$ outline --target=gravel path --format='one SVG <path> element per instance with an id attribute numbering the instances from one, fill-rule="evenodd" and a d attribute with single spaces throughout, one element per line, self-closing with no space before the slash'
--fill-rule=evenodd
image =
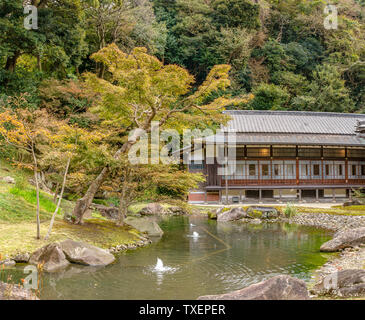
<path id="1" fill-rule="evenodd" d="M 365 227 L 365 216 L 347 215 L 339 215 L 315 213 L 301 213 L 290 219 L 289 222 L 292 223 L 311 226 L 321 228 L 323 228 L 335 231 L 350 229 L 354 228 Z"/>

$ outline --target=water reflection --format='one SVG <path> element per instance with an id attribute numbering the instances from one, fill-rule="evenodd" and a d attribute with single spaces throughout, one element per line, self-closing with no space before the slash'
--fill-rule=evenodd
<path id="1" fill-rule="evenodd" d="M 163 219 L 160 223 L 165 232 L 163 237 L 148 247 L 122 253 L 113 265 L 100 269 L 72 266 L 63 272 L 45 276 L 42 294 L 43 299 L 195 299 L 201 295 L 221 293 L 239 289 L 277 274 L 290 274 L 303 279 L 309 279 L 311 270 L 324 263 L 326 259 L 318 250 L 321 244 L 329 239 L 330 234 L 325 231 L 309 228 L 276 223 L 247 224 L 238 222 L 234 223 L 217 223 L 198 217 L 175 217 Z M 199 235 L 194 237 L 194 232 Z"/>

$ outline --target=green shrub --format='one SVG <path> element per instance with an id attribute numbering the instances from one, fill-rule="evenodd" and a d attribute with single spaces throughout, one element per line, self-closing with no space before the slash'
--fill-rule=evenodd
<path id="1" fill-rule="evenodd" d="M 284 208 L 284 213 L 287 218 L 291 218 L 295 216 L 297 213 L 297 209 L 293 204 L 289 203 L 287 203 L 285 210 Z"/>

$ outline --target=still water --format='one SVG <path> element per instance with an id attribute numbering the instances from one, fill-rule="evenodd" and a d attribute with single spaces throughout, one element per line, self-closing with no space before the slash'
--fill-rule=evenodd
<path id="1" fill-rule="evenodd" d="M 73 266 L 61 273 L 44 276 L 41 298 L 46 299 L 195 299 L 201 295 L 224 293 L 239 289 L 278 274 L 289 274 L 305 280 L 310 280 L 311 271 L 326 262 L 327 256 L 318 252 L 320 245 L 331 237 L 327 231 L 299 226 L 275 223 L 266 223 L 259 225 L 249 225 L 238 222 L 232 223 L 220 223 L 198 217 L 174 217 L 161 219 L 160 224 L 165 232 L 164 237 L 147 247 L 122 253 L 118 257 L 116 263 L 105 268 L 100 269 L 78 266 Z M 162 272 L 155 269 L 159 257 L 159 268 L 163 262 Z"/>

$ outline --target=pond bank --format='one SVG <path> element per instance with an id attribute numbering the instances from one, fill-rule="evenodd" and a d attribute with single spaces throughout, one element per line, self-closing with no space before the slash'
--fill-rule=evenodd
<path id="1" fill-rule="evenodd" d="M 141 247 L 150 244 L 150 240 L 147 237 L 136 230 L 127 226 L 123 227 L 116 226 L 114 222 L 94 218 L 85 220 L 85 224 L 81 226 L 70 224 L 62 220 L 56 220 L 53 231 L 49 240 L 44 240 L 43 237 L 46 233 L 48 228 L 48 223 L 41 223 L 41 231 L 42 239 L 38 241 L 35 237 L 35 224 L 30 222 L 8 223 L 4 223 L 0 220 L 0 260 L 12 259 L 19 254 L 30 254 L 47 244 L 62 241 L 68 239 L 84 242 L 94 245 L 101 248 L 106 249 L 113 253 L 121 251 Z"/>
<path id="2" fill-rule="evenodd" d="M 299 213 L 287 221 L 290 223 L 292 223 L 331 230 L 334 231 L 345 230 L 354 228 L 365 227 L 365 216 L 359 215 L 338 215 L 323 213 Z"/>

